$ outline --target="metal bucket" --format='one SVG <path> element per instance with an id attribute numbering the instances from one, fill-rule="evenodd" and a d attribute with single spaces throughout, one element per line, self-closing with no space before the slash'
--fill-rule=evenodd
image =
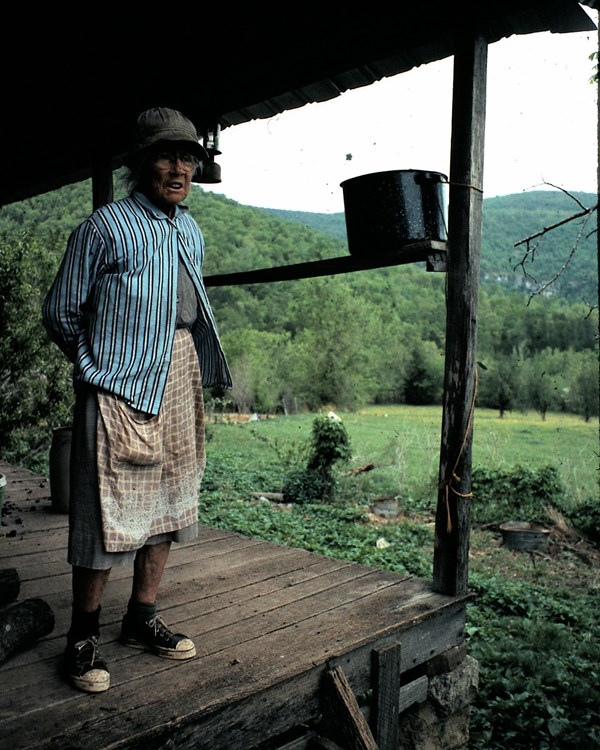
<path id="1" fill-rule="evenodd" d="M 408 244 L 426 240 L 447 241 L 447 198 L 448 178 L 443 173 L 418 170 L 392 170 L 359 176 L 342 182 L 349 253 L 356 256 L 386 255 L 400 251 Z"/>
<path id="2" fill-rule="evenodd" d="M 514 550 L 529 551 L 547 551 L 550 533 L 550 530 L 527 522 L 506 522 L 498 526 L 502 534 L 504 543 L 507 547 Z"/>

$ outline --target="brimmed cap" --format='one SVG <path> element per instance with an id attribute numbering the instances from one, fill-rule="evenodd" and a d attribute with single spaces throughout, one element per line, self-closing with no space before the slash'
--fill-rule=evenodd
<path id="1" fill-rule="evenodd" d="M 167 108 L 154 108 L 142 112 L 137 119 L 137 130 L 135 143 L 124 163 L 130 162 L 133 157 L 150 147 L 161 142 L 178 142 L 188 144 L 191 152 L 201 161 L 207 161 L 209 157 L 207 151 L 199 142 L 197 132 L 192 122 L 179 111 Z"/>

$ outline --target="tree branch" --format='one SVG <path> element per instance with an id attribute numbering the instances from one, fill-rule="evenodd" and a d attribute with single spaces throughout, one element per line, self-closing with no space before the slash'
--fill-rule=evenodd
<path id="1" fill-rule="evenodd" d="M 529 244 L 531 240 L 542 236 L 548 232 L 556 228 L 572 221 L 578 218 L 591 215 L 598 207 L 598 202 L 595 205 L 589 208 L 583 208 L 583 210 L 570 216 L 535 233 L 525 238 L 520 240 L 514 244 L 514 248 L 525 243 Z"/>
<path id="2" fill-rule="evenodd" d="M 566 259 L 560 268 L 551 279 L 541 285 L 536 291 L 531 294 L 529 302 L 535 296 L 541 294 L 553 284 L 565 271 L 573 257 L 578 247 L 586 226 L 591 217 L 598 208 L 598 203 L 588 208 L 582 204 L 580 200 L 564 189 L 549 183 L 544 183 L 559 190 L 567 195 L 579 206 L 581 210 L 516 242 L 514 248 L 526 244 L 526 250 L 521 260 L 512 269 L 516 270 L 520 265 L 525 276 L 537 284 L 537 280 L 525 269 L 525 264 L 529 259 L 532 263 L 535 259 L 535 254 L 540 245 L 542 236 L 557 228 L 580 218 L 585 218 L 579 230 L 576 238 Z M 531 244 L 533 240 L 537 240 L 532 248 Z M 595 229 L 590 235 L 597 230 Z M 596 305 L 591 308 L 595 309 Z"/>

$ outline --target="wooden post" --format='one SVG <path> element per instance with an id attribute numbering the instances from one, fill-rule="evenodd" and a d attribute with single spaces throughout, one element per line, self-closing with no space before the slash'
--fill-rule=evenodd
<path id="1" fill-rule="evenodd" d="M 400 732 L 399 721 L 399 711 L 401 680 L 401 644 L 398 643 L 381 650 L 374 650 L 372 655 L 374 692 L 372 726 L 379 750 L 398 750 Z"/>
<path id="2" fill-rule="evenodd" d="M 481 35 L 469 34 L 458 41 L 454 59 L 454 73 L 448 235 L 447 306 L 445 380 L 434 559 L 433 588 L 440 593 L 455 595 L 466 593 L 468 588 L 468 559 L 470 524 L 471 460 L 473 413 L 476 390 L 477 309 L 481 246 L 483 197 L 482 188 L 486 91 L 487 43 Z"/>

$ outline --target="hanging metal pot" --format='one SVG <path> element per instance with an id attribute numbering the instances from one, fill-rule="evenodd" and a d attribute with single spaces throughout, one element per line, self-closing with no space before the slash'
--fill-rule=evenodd
<path id="1" fill-rule="evenodd" d="M 348 243 L 350 254 L 360 256 L 387 255 L 401 250 L 406 245 L 424 240 L 447 241 L 447 196 L 448 178 L 443 173 L 419 170 L 392 170 L 359 176 L 342 182 Z"/>

